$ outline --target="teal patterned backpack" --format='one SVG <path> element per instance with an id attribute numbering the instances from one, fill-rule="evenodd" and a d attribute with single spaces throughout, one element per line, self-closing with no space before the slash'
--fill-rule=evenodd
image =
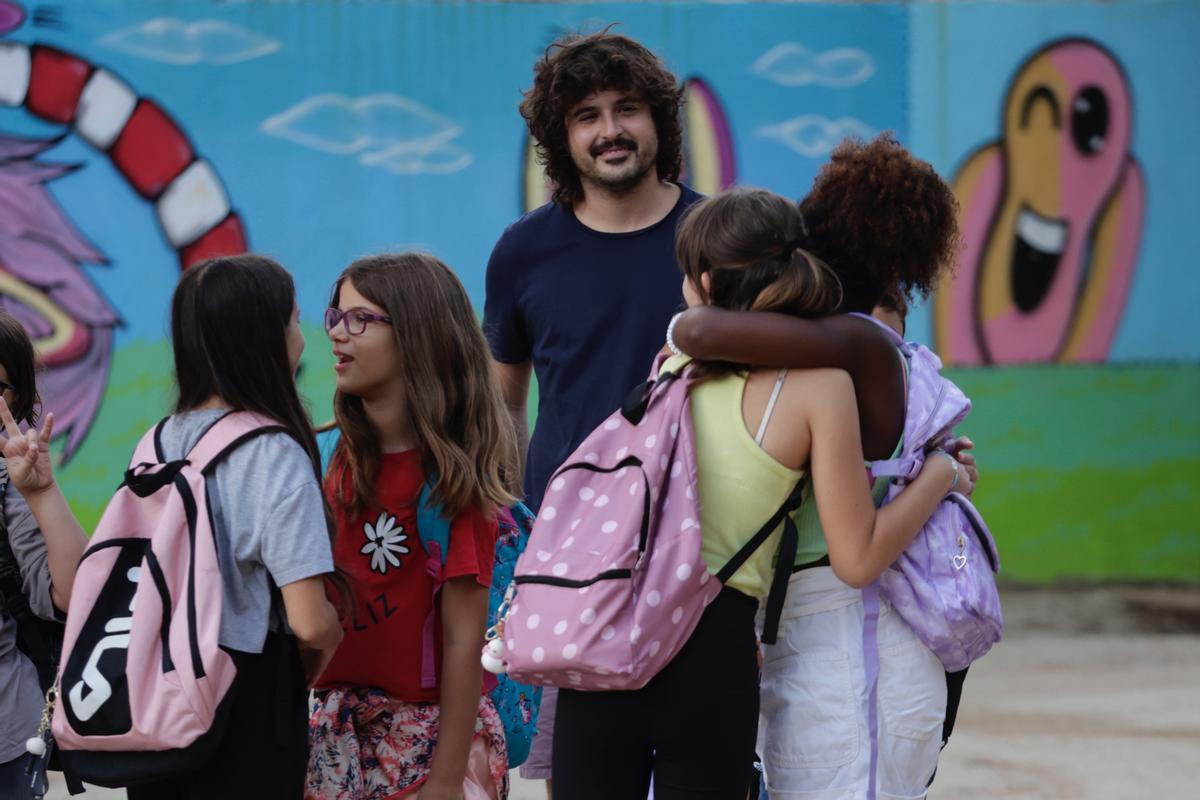
<path id="1" fill-rule="evenodd" d="M 527 759 L 536 728 L 542 689 L 538 686 L 520 683 L 504 675 L 494 675 L 484 672 L 484 680 L 488 695 L 496 709 L 504 726 L 510 769 L 519 766 Z M 499 528 L 489 596 L 488 629 L 495 624 L 498 611 L 511 582 L 516 561 L 525 548 L 534 519 L 532 512 L 520 502 L 509 508 L 501 509 L 498 515 Z M 431 496 L 431 482 L 427 481 L 418 501 L 417 516 L 418 535 L 429 560 L 429 567 L 439 591 L 442 580 L 441 576 L 449 546 L 450 523 Z M 422 645 L 422 687 L 431 688 L 437 685 L 435 654 L 436 650 L 434 616 L 433 612 L 425 623 Z M 317 434 L 322 461 L 322 472 L 326 471 L 341 434 L 336 428 Z"/>

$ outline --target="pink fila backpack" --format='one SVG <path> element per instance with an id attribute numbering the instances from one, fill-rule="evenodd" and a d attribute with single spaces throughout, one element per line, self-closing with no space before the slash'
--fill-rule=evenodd
<path id="1" fill-rule="evenodd" d="M 669 662 L 689 638 L 703 612 L 729 578 L 783 522 L 785 531 L 769 599 L 763 641 L 773 643 L 798 538 L 789 514 L 800 503 L 801 485 L 723 569 L 712 575 L 702 557 L 695 446 L 685 373 L 665 372 L 634 390 L 622 408 L 597 427 L 552 477 L 525 550 L 517 562 L 502 627 L 490 632 L 483 659 L 487 669 L 506 672 L 520 682 L 589 690 L 630 690 L 642 687 Z"/>
<path id="2" fill-rule="evenodd" d="M 165 462 L 159 437 L 166 419 L 140 440 L 124 480 L 107 507 L 79 565 L 71 596 L 51 729 L 66 766 L 82 780 L 115 788 L 197 767 L 207 759 L 220 738 L 236 669 L 233 660 L 218 644 L 224 592 L 206 494 L 206 478 L 218 462 L 241 443 L 262 433 L 286 430 L 272 419 L 248 412 L 232 412 L 215 422 L 183 460 Z"/>

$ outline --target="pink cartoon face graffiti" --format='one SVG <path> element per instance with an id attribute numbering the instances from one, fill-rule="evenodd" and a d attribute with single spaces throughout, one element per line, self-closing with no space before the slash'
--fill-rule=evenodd
<path id="1" fill-rule="evenodd" d="M 1106 360 L 1123 309 L 1135 263 L 1145 199 L 1141 171 L 1129 151 L 1132 133 L 1131 99 L 1126 79 L 1113 57 L 1094 43 L 1071 39 L 1047 47 L 1023 64 L 1009 90 L 1003 115 L 1004 139 L 974 152 L 954 178 L 954 190 L 960 202 L 964 247 L 956 274 L 938 289 L 934 308 L 936 345 L 948 363 L 962 364 Z"/>

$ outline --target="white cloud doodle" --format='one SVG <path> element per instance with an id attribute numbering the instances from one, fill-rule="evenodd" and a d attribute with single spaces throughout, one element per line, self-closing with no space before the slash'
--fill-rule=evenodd
<path id="1" fill-rule="evenodd" d="M 803 156 L 817 158 L 827 155 L 845 138 L 854 137 L 869 140 L 877 133 L 863 122 L 852 118 L 843 118 L 832 120 L 816 115 L 805 115 L 780 123 L 761 126 L 755 130 L 756 136 L 776 140 Z"/>
<path id="2" fill-rule="evenodd" d="M 876 69 L 874 59 L 866 52 L 856 48 L 837 48 L 816 54 L 798 43 L 786 42 L 775 46 L 758 58 L 752 68 L 754 72 L 778 84 L 792 87 L 814 85 L 832 88 L 845 88 L 863 83 L 872 77 Z"/>
<path id="3" fill-rule="evenodd" d="M 98 44 L 129 54 L 148 59 L 176 65 L 192 65 L 202 63 L 224 65 L 250 60 L 279 51 L 282 46 L 279 41 L 260 35 L 240 26 L 219 20 L 187 21 L 175 18 L 162 17 L 149 20 L 135 26 L 110 33 L 100 39 Z"/>
<path id="4" fill-rule="evenodd" d="M 264 121 L 259 128 L 265 132 L 323 152 L 337 155 L 356 156 L 362 165 L 381 168 L 398 174 L 432 173 L 443 174 L 457 172 L 472 163 L 473 155 L 453 141 L 462 133 L 461 127 L 449 119 L 406 97 L 385 93 L 353 98 L 338 94 L 315 95 Z"/>

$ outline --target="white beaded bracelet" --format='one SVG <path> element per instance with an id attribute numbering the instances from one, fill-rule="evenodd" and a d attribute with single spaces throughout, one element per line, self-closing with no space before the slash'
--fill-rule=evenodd
<path id="1" fill-rule="evenodd" d="M 674 327 L 684 312 L 677 312 L 671 319 L 668 325 L 666 333 L 666 343 L 669 350 L 676 356 L 682 356 L 686 355 L 675 343 L 673 337 Z"/>

